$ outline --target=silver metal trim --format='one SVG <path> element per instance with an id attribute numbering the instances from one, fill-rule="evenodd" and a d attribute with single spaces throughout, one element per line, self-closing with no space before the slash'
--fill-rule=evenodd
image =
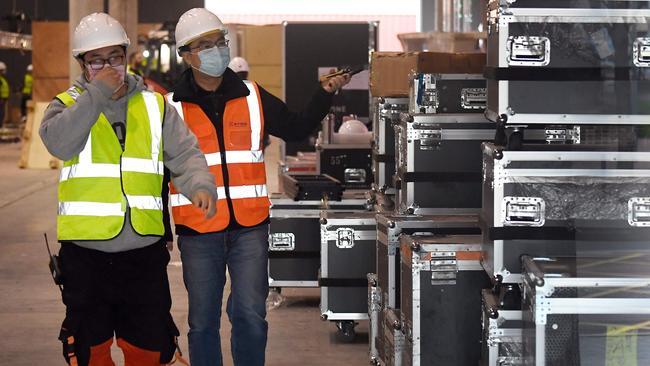
<path id="1" fill-rule="evenodd" d="M 648 124 L 648 119 L 650 115 L 626 115 L 604 114 L 534 114 L 522 113 L 510 114 L 515 112 L 508 112 L 508 86 L 500 84 L 508 81 L 499 81 L 499 111 L 495 111 L 496 115 L 508 114 L 508 119 L 507 124 L 540 124 L 544 125 L 553 124 L 560 124 L 569 125 L 573 124 L 596 125 L 612 125 L 620 124 L 643 125 Z"/>
<path id="2" fill-rule="evenodd" d="M 329 310 L 321 313 L 321 315 L 326 316 L 328 321 L 334 321 L 355 320 L 368 320 L 368 314 L 364 313 L 335 313 Z"/>
<path id="3" fill-rule="evenodd" d="M 615 178 L 639 178 L 650 177 L 650 170 L 616 169 L 604 169 L 600 170 L 596 169 L 556 169 L 507 169 L 507 176 L 502 178 L 504 182 L 512 181 L 515 178 L 524 177 L 522 178 L 537 177 L 592 177 Z M 516 179 L 518 182 L 523 180 Z M 545 181 L 548 183 L 552 181 Z"/>
<path id="4" fill-rule="evenodd" d="M 545 325 L 547 320 L 546 316 L 552 314 L 650 314 L 650 299 L 625 298 L 615 299 L 574 298 L 547 298 L 543 296 L 536 295 L 535 304 L 533 310 L 534 317 L 536 325 Z"/>
<path id="5" fill-rule="evenodd" d="M 271 279 L 269 283 L 269 287 L 282 287 L 311 288 L 315 288 L 319 287 L 318 282 L 319 281 L 291 281 L 275 280 Z"/>
<path id="6" fill-rule="evenodd" d="M 606 161 L 619 162 L 623 161 L 630 162 L 650 162 L 650 153 L 646 152 L 580 152 L 576 151 L 548 152 L 541 153 L 538 151 L 503 151 L 503 157 L 499 162 L 499 164 L 506 166 L 511 162 L 516 161 L 585 161 L 589 162 L 594 161 Z"/>
<path id="7" fill-rule="evenodd" d="M 448 123 L 452 124 L 463 123 L 491 123 L 483 114 L 477 113 L 450 113 L 448 114 L 403 114 L 401 119 L 402 125 L 412 123 L 428 123 L 443 124 Z M 412 117 L 413 121 L 409 122 L 407 121 Z"/>
<path id="8" fill-rule="evenodd" d="M 551 9 L 545 8 L 508 8 L 499 19 L 504 20 L 510 20 L 507 22 L 535 22 L 558 23 L 645 23 L 650 15 L 650 10 L 644 9 L 588 9 L 588 10 L 577 8 L 555 8 Z"/>

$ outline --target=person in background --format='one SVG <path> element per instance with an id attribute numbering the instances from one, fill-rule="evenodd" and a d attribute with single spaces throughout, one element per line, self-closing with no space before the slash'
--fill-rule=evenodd
<path id="1" fill-rule="evenodd" d="M 5 63 L 0 60 L 0 128 L 3 127 L 7 108 L 8 101 L 10 93 L 10 87 L 8 82 L 5 76 L 7 68 Z"/>
<path id="2" fill-rule="evenodd" d="M 225 37 L 228 30 L 217 16 L 204 8 L 194 8 L 181 15 L 175 30 L 177 50 L 189 68 L 184 72 L 167 98 L 196 135 L 209 167 L 214 175 L 218 193 L 217 214 L 207 221 L 173 183 L 170 188 L 170 202 L 182 261 L 183 275 L 189 298 L 189 339 L 190 359 L 192 366 L 214 366 L 223 364 L 221 349 L 220 324 L 226 267 L 230 275 L 231 289 L 226 311 L 232 324 L 231 341 L 232 355 L 236 366 L 264 366 L 267 339 L 266 300 L 268 293 L 268 256 L 269 202 L 262 144 L 264 132 L 288 140 L 301 140 L 317 128 L 329 110 L 333 93 L 351 80 L 348 74 L 315 85 L 311 100 L 301 113 L 290 112 L 285 103 L 254 82 L 241 80 L 228 66 L 230 61 L 229 41 Z"/>
<path id="3" fill-rule="evenodd" d="M 26 69 L 26 74 L 25 72 L 22 92 L 21 105 L 21 111 L 22 121 L 26 121 L 27 111 L 27 102 L 32 99 L 33 75 L 32 77 L 33 68 L 32 64 L 29 64 Z"/>
<path id="4" fill-rule="evenodd" d="M 134 52 L 129 55 L 129 60 L 127 68 L 127 72 L 138 75 L 138 76 L 143 77 L 144 77 L 142 67 L 143 60 L 143 56 L 141 52 Z"/>
<path id="5" fill-rule="evenodd" d="M 163 237 L 170 232 L 164 226 L 163 171 L 166 166 L 171 172 L 174 185 L 189 198 L 204 220 L 211 218 L 215 211 L 216 186 L 195 138 L 173 107 L 166 103 L 162 95 L 146 90 L 141 77 L 126 72 L 126 50 L 130 42 L 121 24 L 105 13 L 94 13 L 83 18 L 72 34 L 72 54 L 83 71 L 68 90 L 57 95 L 47 108 L 39 131 L 42 140 L 50 153 L 64 162 L 59 181 L 58 195 L 57 236 L 62 245 L 59 254 L 62 277 L 62 296 L 67 312 L 58 338 L 63 342 L 64 357 L 71 365 L 112 366 L 111 346 L 115 337 L 124 355 L 125 366 L 158 366 L 170 363 L 177 347 L 176 338 L 179 334 L 170 313 L 171 299 L 167 270 L 170 255 Z"/>
<path id="6" fill-rule="evenodd" d="M 248 76 L 250 70 L 248 62 L 242 57 L 234 57 L 230 62 L 228 66 L 231 70 L 235 72 L 242 80 L 248 80 Z"/>

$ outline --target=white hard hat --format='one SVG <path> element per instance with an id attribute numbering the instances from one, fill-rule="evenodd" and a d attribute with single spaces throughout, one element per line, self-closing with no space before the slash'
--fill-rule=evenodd
<path id="1" fill-rule="evenodd" d="M 126 47 L 130 44 L 128 37 L 124 29 L 120 23 L 109 15 L 104 13 L 93 13 L 81 19 L 74 32 L 72 42 L 72 53 L 74 57 L 78 56 L 89 51 L 105 47 L 118 45 Z"/>
<path id="2" fill-rule="evenodd" d="M 0 71 L 5 71 L 6 69 L 6 64 L 4 62 L 0 61 Z"/>
<path id="3" fill-rule="evenodd" d="M 218 31 L 222 32 L 224 35 L 227 34 L 227 29 L 219 18 L 215 14 L 204 8 L 193 8 L 184 13 L 179 19 L 175 31 L 176 47 L 179 49 L 204 35 Z"/>
<path id="4" fill-rule="evenodd" d="M 342 123 L 341 127 L 339 129 L 338 133 L 343 134 L 363 134 L 368 133 L 368 130 L 364 123 L 358 120 L 351 119 Z"/>
<path id="5" fill-rule="evenodd" d="M 234 57 L 230 62 L 228 66 L 230 69 L 237 73 L 238 72 L 249 72 L 249 66 L 247 62 L 244 58 L 240 57 Z"/>
<path id="6" fill-rule="evenodd" d="M 34 71 L 33 70 L 33 68 L 32 64 L 29 64 L 27 67 L 27 71 L 30 72 Z"/>

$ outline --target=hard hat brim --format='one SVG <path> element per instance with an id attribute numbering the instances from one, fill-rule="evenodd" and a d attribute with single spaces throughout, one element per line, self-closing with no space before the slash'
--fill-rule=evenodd
<path id="1" fill-rule="evenodd" d="M 74 57 L 77 57 L 91 51 L 99 49 L 106 47 L 115 46 L 122 46 L 126 48 L 130 45 L 130 40 L 128 39 L 127 38 L 125 42 L 117 43 L 109 41 L 102 43 L 97 44 L 99 45 L 93 45 L 93 47 L 89 48 L 82 48 L 74 49 L 73 48 L 72 53 Z"/>
<path id="2" fill-rule="evenodd" d="M 213 34 L 218 33 L 222 33 L 224 36 L 228 34 L 228 30 L 225 28 L 221 29 L 216 29 L 204 32 L 192 38 L 183 41 L 182 44 L 177 45 L 178 50 L 179 49 L 188 45 L 194 41 L 202 37 Z"/>

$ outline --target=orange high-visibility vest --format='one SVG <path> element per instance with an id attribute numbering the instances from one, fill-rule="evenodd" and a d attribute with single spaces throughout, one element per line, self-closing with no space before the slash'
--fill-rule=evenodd
<path id="1" fill-rule="evenodd" d="M 231 223 L 226 197 L 226 189 L 228 189 L 236 221 L 241 225 L 249 227 L 261 223 L 268 217 L 270 204 L 267 193 L 266 176 L 263 153 L 263 140 L 264 122 L 261 101 L 256 83 L 245 81 L 250 92 L 249 96 L 227 101 L 223 116 L 223 135 L 225 151 L 220 151 L 216 130 L 210 119 L 197 104 L 184 102 L 180 103 L 173 101 L 173 94 L 168 95 L 168 102 L 174 106 L 191 131 L 196 135 L 201 150 L 204 154 L 210 171 L 215 177 L 218 198 L 216 215 L 206 220 L 204 213 L 192 205 L 190 199 L 181 194 L 170 182 L 170 203 L 175 224 L 187 226 L 198 232 L 206 233 L 224 230 Z M 230 183 L 225 187 L 222 168 L 225 163 Z"/>

